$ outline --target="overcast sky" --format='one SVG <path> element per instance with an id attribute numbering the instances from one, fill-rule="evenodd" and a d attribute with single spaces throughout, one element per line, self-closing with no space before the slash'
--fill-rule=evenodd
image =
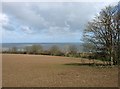
<path id="1" fill-rule="evenodd" d="M 2 13 L 0 13 L 0 24 L 2 24 L 2 41 L 5 43 L 17 43 L 22 42 L 20 43 L 29 42 L 45 43 L 52 42 L 80 42 L 80 41 L 82 38 L 82 33 L 85 28 L 86 23 L 91 20 L 95 17 L 94 16 L 98 14 L 102 8 L 111 4 L 113 3 L 111 2 L 73 2 L 75 3 L 69 2 L 49 2 L 51 3 L 43 2 L 28 2 L 30 3 L 24 2 L 5 2 L 3 3 L 2 4 Z"/>

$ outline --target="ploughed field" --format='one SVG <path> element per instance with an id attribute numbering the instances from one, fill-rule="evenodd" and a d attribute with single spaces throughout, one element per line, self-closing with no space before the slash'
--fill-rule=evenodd
<path id="1" fill-rule="evenodd" d="M 2 86 L 5 87 L 117 87 L 118 85 L 118 71 L 117 67 L 107 68 L 94 67 L 90 66 L 83 65 L 79 65 L 79 63 L 88 63 L 89 61 L 88 59 L 74 58 L 65 57 L 53 56 L 34 55 L 32 55 L 14 54 L 2 54 Z"/>

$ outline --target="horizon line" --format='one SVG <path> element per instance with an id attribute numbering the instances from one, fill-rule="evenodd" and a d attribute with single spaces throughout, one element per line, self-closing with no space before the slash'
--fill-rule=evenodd
<path id="1" fill-rule="evenodd" d="M 12 44 L 17 43 L 84 43 L 82 42 L 3 42 L 1 43 L 0 44 L 4 44 L 5 43 L 5 44 L 10 43 L 14 43 Z"/>

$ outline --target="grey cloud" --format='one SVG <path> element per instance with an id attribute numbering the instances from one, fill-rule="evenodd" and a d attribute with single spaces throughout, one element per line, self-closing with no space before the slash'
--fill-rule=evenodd
<path id="1" fill-rule="evenodd" d="M 16 29 L 11 25 L 2 25 L 2 28 L 6 30 L 13 31 Z"/>
<path id="2" fill-rule="evenodd" d="M 96 13 L 96 11 L 95 4 L 97 7 L 98 3 L 64 3 L 16 3 L 12 2 L 14 3 L 3 3 L 3 12 L 14 17 L 16 19 L 16 23 L 18 23 L 23 26 L 33 27 L 31 28 L 33 29 L 29 29 L 29 31 L 32 30 L 31 32 L 39 32 L 43 31 L 44 32 L 51 33 L 60 32 L 58 33 L 67 32 L 65 33 L 74 32 L 82 32 L 80 31 L 84 29 L 84 26 L 91 17 L 92 16 Z M 11 19 L 10 19 L 10 21 L 15 21 Z M 27 30 L 24 29 L 25 33 Z"/>
<path id="3" fill-rule="evenodd" d="M 0 13 L 0 25 L 1 25 L 3 29 L 12 31 L 15 30 L 14 25 L 12 22 L 13 21 L 10 21 L 8 16 L 6 14 L 2 13 Z"/>
<path id="4" fill-rule="evenodd" d="M 39 15 L 35 14 L 34 11 L 30 10 L 29 6 L 25 3 L 7 3 L 3 4 L 3 11 L 9 15 L 9 14 L 13 16 L 13 17 L 17 19 L 18 23 L 22 24 L 23 25 L 29 25 L 33 27 L 37 27 L 37 28 L 41 29 L 49 25 L 48 24 L 44 19 L 45 18 L 43 18 Z"/>

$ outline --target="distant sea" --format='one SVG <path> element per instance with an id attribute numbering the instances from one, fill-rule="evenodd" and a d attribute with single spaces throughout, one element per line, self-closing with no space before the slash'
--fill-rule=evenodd
<path id="1" fill-rule="evenodd" d="M 83 52 L 83 48 L 82 43 L 2 43 L 2 50 L 8 50 L 10 48 L 15 47 L 19 49 L 22 49 L 27 46 L 37 45 L 41 45 L 43 48 L 44 49 L 46 50 L 55 45 L 57 46 L 62 50 L 69 48 L 69 46 L 72 46 L 73 45 L 74 47 L 75 45 L 78 50 L 78 52 Z"/>

